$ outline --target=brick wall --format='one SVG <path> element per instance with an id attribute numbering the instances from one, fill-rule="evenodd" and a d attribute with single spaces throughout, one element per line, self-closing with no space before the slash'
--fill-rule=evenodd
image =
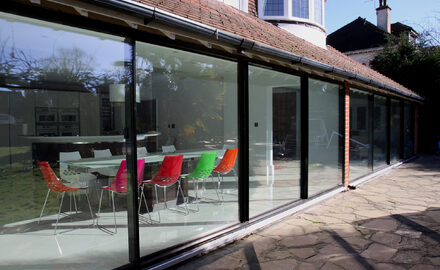
<path id="1" fill-rule="evenodd" d="M 254 15 L 252 16 L 258 17 L 258 0 L 248 0 L 248 11 L 250 15 Z"/>
<path id="2" fill-rule="evenodd" d="M 345 90 L 345 124 L 344 145 L 344 177 L 344 185 L 347 187 L 349 184 L 349 166 L 350 156 L 349 157 L 350 132 L 350 86 L 348 82 L 345 82 L 345 86 L 344 84 Z"/>

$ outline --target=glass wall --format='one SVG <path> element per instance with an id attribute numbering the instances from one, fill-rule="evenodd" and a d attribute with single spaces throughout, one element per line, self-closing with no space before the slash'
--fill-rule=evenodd
<path id="1" fill-rule="evenodd" d="M 324 82 L 311 79 L 309 81 L 309 179 L 309 196 L 313 195 L 342 184 L 342 174 L 340 156 L 341 147 L 340 140 L 342 136 L 340 132 L 340 122 L 339 106 L 340 94 L 339 85 Z"/>
<path id="2" fill-rule="evenodd" d="M 141 203 L 140 230 L 141 255 L 145 255 L 189 240 L 238 221 L 238 166 L 236 158 L 238 153 L 237 130 L 237 63 L 164 47 L 137 42 L 136 47 L 137 81 L 138 96 L 137 103 L 137 132 L 145 135 L 143 139 L 138 141 L 138 158 L 145 158 L 145 183 Z"/>
<path id="3" fill-rule="evenodd" d="M 410 102 L 406 101 L 404 103 L 404 158 L 408 158 L 412 156 L 414 153 L 414 112 L 413 107 Z"/>
<path id="4" fill-rule="evenodd" d="M 376 169 L 381 167 L 387 164 L 387 106 L 385 97 L 374 95 L 374 107 L 373 114 L 374 112 L 373 125 L 373 129 L 374 133 L 373 138 L 374 138 L 373 159 L 373 168 Z"/>
<path id="5" fill-rule="evenodd" d="M 0 187 L 0 267 L 25 268 L 61 268 L 80 269 L 92 265 L 97 268 L 112 268 L 128 262 L 126 182 L 123 129 L 125 125 L 125 105 L 124 93 L 127 80 L 124 63 L 131 60 L 124 52 L 128 45 L 123 43 L 123 38 L 12 15 L 0 12 L 0 172 L 1 176 Z M 121 173 L 118 186 L 114 185 L 118 169 Z M 112 92 L 116 89 L 123 92 Z"/>
<path id="6" fill-rule="evenodd" d="M 391 98 L 390 119 L 390 134 L 391 138 L 390 143 L 390 162 L 394 162 L 400 159 L 401 147 L 401 110 L 400 101 L 392 99 Z"/>
<path id="7" fill-rule="evenodd" d="M 249 205 L 251 217 L 297 199 L 300 197 L 299 177 L 300 173 L 300 78 L 295 76 L 257 67 L 249 66 L 249 144 L 250 188 L 249 193 L 250 201 Z"/>
<path id="8" fill-rule="evenodd" d="M 358 178 L 371 172 L 372 168 L 370 159 L 372 150 L 371 143 L 371 124 L 370 126 L 371 114 L 369 104 L 369 99 L 372 94 L 354 89 L 350 89 L 350 147 L 349 151 L 350 157 L 349 179 L 352 180 Z"/>

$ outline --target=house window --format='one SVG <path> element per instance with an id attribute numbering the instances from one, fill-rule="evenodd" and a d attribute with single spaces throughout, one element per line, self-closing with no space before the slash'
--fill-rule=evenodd
<path id="1" fill-rule="evenodd" d="M 284 14 L 284 1 L 280 0 L 265 0 L 264 3 L 264 16 L 283 16 Z"/>
<path id="2" fill-rule="evenodd" d="M 322 0 L 314 0 L 314 18 L 315 22 L 322 25 L 323 24 L 322 15 Z"/>
<path id="3" fill-rule="evenodd" d="M 305 18 L 308 19 L 309 17 L 309 4 L 308 0 L 293 0 L 292 3 L 292 16 L 301 18 Z"/>

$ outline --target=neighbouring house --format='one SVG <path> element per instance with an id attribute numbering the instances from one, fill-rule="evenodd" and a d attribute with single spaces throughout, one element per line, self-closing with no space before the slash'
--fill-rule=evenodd
<path id="1" fill-rule="evenodd" d="M 93 269 L 162 269 L 240 238 L 293 213 L 357 184 L 414 156 L 417 151 L 417 111 L 425 100 L 416 93 L 325 44 L 324 0 L 72 0 L 18 0 L 0 2 L 0 192 L 0 267 L 27 269 L 48 268 Z"/>
<path id="2" fill-rule="evenodd" d="M 333 47 L 353 59 L 369 67 L 371 62 L 377 54 L 381 52 L 388 41 L 389 37 L 400 37 L 403 35 L 411 41 L 415 41 L 420 35 L 410 26 L 398 22 L 391 24 L 390 21 L 391 8 L 383 4 L 377 8 L 377 25 L 372 24 L 364 18 L 360 17 L 337 30 L 327 36 L 327 44 Z"/>

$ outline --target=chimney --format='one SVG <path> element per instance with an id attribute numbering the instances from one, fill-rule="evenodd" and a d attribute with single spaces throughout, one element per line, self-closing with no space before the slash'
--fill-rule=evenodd
<path id="1" fill-rule="evenodd" d="M 379 0 L 379 6 L 376 10 L 377 16 L 377 27 L 389 33 L 391 33 L 391 29 L 390 14 L 391 8 L 387 6 L 386 0 Z"/>

